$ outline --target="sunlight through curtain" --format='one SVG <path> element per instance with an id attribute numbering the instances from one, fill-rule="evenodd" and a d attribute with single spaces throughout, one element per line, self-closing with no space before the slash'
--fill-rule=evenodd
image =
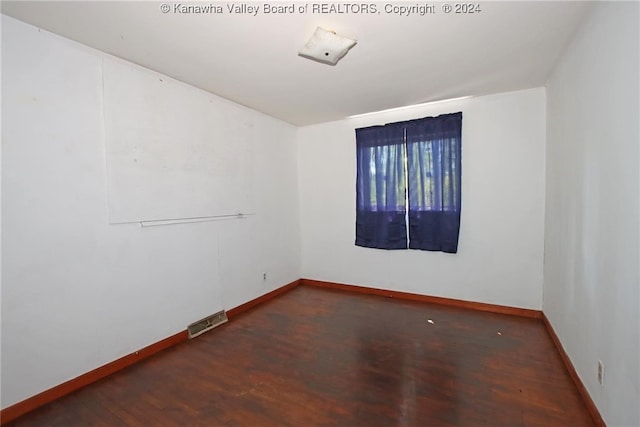
<path id="1" fill-rule="evenodd" d="M 367 247 L 389 249 L 407 249 L 406 216 L 406 183 L 405 164 L 406 150 L 404 142 L 404 126 L 387 125 L 365 128 L 356 130 L 357 140 L 357 184 L 356 245 Z"/>
<path id="2" fill-rule="evenodd" d="M 408 188 L 409 213 L 408 217 L 409 233 L 409 248 L 453 253 L 457 252 L 460 223 L 461 193 L 461 128 L 462 112 L 434 117 L 430 117 L 408 123 L 406 129 Z"/>
<path id="3" fill-rule="evenodd" d="M 387 249 L 416 249 L 457 253 L 460 222 L 461 198 L 461 134 L 462 112 L 439 116 L 366 128 L 356 129 L 357 169 L 356 210 L 356 245 L 367 247 Z"/>

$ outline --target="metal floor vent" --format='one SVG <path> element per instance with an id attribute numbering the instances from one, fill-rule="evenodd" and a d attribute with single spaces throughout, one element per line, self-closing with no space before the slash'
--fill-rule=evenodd
<path id="1" fill-rule="evenodd" d="M 189 338 L 194 338 L 222 324 L 227 322 L 228 320 L 225 310 L 223 310 L 212 315 L 193 323 L 188 326 L 188 330 Z"/>

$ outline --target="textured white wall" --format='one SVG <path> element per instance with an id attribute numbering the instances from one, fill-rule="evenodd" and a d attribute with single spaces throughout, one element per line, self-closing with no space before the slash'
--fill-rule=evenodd
<path id="1" fill-rule="evenodd" d="M 250 142 L 253 156 L 264 160 L 256 164 L 254 185 L 256 214 L 246 219 L 142 228 L 137 224 L 108 225 L 102 96 L 101 63 L 106 55 L 2 15 L 2 394 L 3 408 L 187 328 L 188 324 L 223 308 L 229 309 L 299 278 L 299 240 L 295 127 L 247 109 L 243 118 L 260 130 L 260 137 Z M 269 273 L 266 282 L 262 278 L 262 272 Z"/>
<path id="2" fill-rule="evenodd" d="M 542 272 L 544 217 L 545 95 L 544 87 L 521 91 L 454 101 L 355 118 L 302 128 L 298 131 L 302 249 L 302 276 L 306 278 L 534 309 L 542 309 Z M 458 255 L 410 250 L 388 251 L 355 246 L 355 189 L 356 169 L 355 128 L 459 111 L 463 111 L 462 168 L 463 187 L 461 228 Z"/>
<path id="3" fill-rule="evenodd" d="M 599 2 L 582 25 L 548 83 L 548 128 L 544 289 L 544 310 L 581 378 L 608 426 L 640 426 L 640 372 L 639 211 L 639 85 L 639 4 L 635 2 Z M 605 363 L 605 384 L 602 388 L 597 381 L 597 360 Z"/>

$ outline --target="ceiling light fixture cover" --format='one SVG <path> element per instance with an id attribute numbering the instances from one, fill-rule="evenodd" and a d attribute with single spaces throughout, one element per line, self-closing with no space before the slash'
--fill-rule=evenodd
<path id="1" fill-rule="evenodd" d="M 328 31 L 318 26 L 313 35 L 303 48 L 299 51 L 299 55 L 311 59 L 334 66 L 358 41 L 339 36 L 334 31 Z"/>

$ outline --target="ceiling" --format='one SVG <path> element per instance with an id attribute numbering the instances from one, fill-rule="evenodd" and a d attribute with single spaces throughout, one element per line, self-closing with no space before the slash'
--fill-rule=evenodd
<path id="1" fill-rule="evenodd" d="M 170 11 L 162 14 L 160 1 L 69 1 L 1 1 L 2 13 L 162 73 L 192 85 L 298 126 L 337 120 L 353 115 L 456 97 L 481 95 L 542 86 L 590 6 L 589 2 L 557 1 L 481 1 L 479 12 L 471 14 L 443 13 L 443 2 L 430 3 L 435 13 L 405 16 L 395 13 L 394 7 L 427 4 L 410 2 L 372 2 L 376 13 L 364 13 L 362 3 L 263 2 L 167 1 Z M 334 31 L 339 35 L 358 40 L 357 45 L 335 66 L 322 64 L 296 55 L 318 26 Z M 179 13 L 180 5 L 211 5 L 222 7 L 222 13 Z M 229 6 L 248 5 L 259 8 L 258 13 L 230 13 Z M 292 6 L 295 13 L 266 13 L 265 7 Z M 323 4 L 335 9 L 325 12 L 312 9 Z M 308 11 L 299 11 L 307 3 Z"/>

